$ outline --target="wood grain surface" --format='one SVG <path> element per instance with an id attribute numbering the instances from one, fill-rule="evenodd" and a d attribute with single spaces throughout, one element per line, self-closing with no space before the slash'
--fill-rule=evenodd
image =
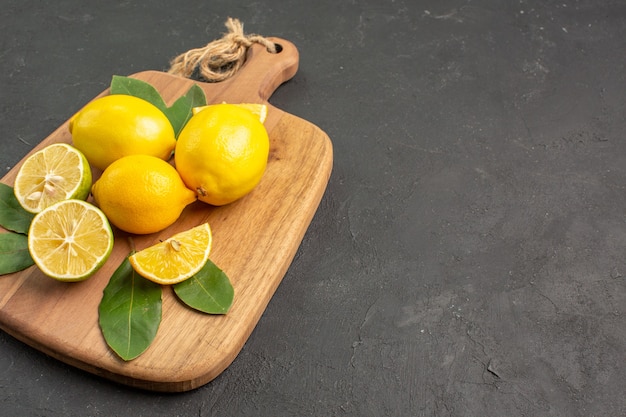
<path id="1" fill-rule="evenodd" d="M 257 323 L 290 264 L 324 193 L 332 168 L 332 145 L 327 135 L 315 125 L 272 106 L 266 101 L 278 86 L 295 75 L 299 60 L 297 48 L 287 40 L 272 38 L 283 47 L 279 54 L 271 54 L 258 44 L 249 50 L 246 63 L 235 77 L 219 83 L 197 83 L 205 91 L 208 103 L 229 102 L 255 102 L 268 104 L 268 116 L 265 124 L 271 140 L 268 167 L 261 182 L 253 192 L 237 202 L 218 208 L 197 201 L 186 208 L 178 221 L 166 230 L 148 236 L 131 236 L 116 229 L 114 251 L 104 267 L 93 277 L 81 283 L 62 283 L 46 277 L 34 266 L 20 272 L 0 277 L 0 327 L 9 334 L 42 352 L 81 369 L 126 385 L 154 391 L 177 392 L 190 390 L 209 382 L 227 368 L 236 357 Z M 130 251 L 129 236 L 133 239 L 138 250 L 206 221 L 210 223 L 214 237 L 211 258 L 230 278 L 235 290 L 234 302 L 228 314 L 212 316 L 191 310 L 178 301 L 170 287 L 163 287 L 163 317 L 156 339 L 144 354 L 130 362 L 121 361 L 106 345 L 98 325 L 98 305 L 109 278 Z M 155 86 L 169 105 L 187 91 L 194 81 L 155 71 L 147 71 L 132 75 Z M 56 142 L 72 143 L 66 122 L 30 152 Z M 20 162 L 1 180 L 12 187 Z M 94 171 L 94 181 L 100 174 Z"/>

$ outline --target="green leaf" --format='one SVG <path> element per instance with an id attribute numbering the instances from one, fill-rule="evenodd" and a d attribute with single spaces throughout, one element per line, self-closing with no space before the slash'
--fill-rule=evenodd
<path id="1" fill-rule="evenodd" d="M 20 271 L 34 264 L 28 249 L 28 239 L 26 235 L 13 233 L 0 233 L 0 275 L 2 275 Z"/>
<path id="2" fill-rule="evenodd" d="M 110 87 L 110 94 L 122 94 L 134 96 L 145 100 L 151 103 L 161 110 L 165 112 L 167 107 L 159 92 L 150 84 L 144 81 L 129 77 L 120 76 L 114 75 L 112 79 Z"/>
<path id="3" fill-rule="evenodd" d="M 187 92 L 187 93 L 175 101 L 173 105 L 164 111 L 171 123 L 174 129 L 176 138 L 182 129 L 193 115 L 192 108 L 206 105 L 206 97 L 203 90 L 198 85 L 194 84 Z"/>
<path id="4" fill-rule="evenodd" d="M 35 214 L 30 213 L 21 207 L 14 194 L 13 188 L 3 183 L 0 183 L 0 226 L 4 227 L 4 228 L 18 233 L 27 234 L 31 222 Z"/>
<path id="5" fill-rule="evenodd" d="M 132 267 L 127 257 L 113 274 L 103 293 L 103 297 L 99 306 L 99 324 L 104 337 L 109 347 L 125 361 L 129 361 L 141 355 L 150 345 L 154 339 L 161 321 L 162 313 L 162 287 L 138 275 Z"/>
<path id="6" fill-rule="evenodd" d="M 173 286 L 175 293 L 182 302 L 195 309 L 210 314 L 226 314 L 232 303 L 234 296 L 234 290 L 226 274 L 216 266 L 210 259 L 201 270 L 194 276 Z"/>

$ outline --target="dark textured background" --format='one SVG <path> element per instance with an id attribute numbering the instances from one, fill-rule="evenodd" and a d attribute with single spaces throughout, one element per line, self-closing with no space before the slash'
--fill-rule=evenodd
<path id="1" fill-rule="evenodd" d="M 625 122 L 626 4 L 622 0 L 538 1 L 463 0 L 241 1 L 67 1 L 4 0 L 0 21 L 1 169 L 6 173 L 36 144 L 108 85 L 113 74 L 125 75 L 148 69 L 164 70 L 173 56 L 221 36 L 227 16 L 240 18 L 247 32 L 285 38 L 295 43 L 301 53 L 300 70 L 293 80 L 281 86 L 270 100 L 275 106 L 317 124 L 332 138 L 335 155 L 334 170 L 324 198 L 293 263 L 251 337 L 233 364 L 213 382 L 189 393 L 166 395 L 137 391 L 102 380 L 54 360 L 0 332 L 0 416 L 626 416 L 626 153 Z"/>

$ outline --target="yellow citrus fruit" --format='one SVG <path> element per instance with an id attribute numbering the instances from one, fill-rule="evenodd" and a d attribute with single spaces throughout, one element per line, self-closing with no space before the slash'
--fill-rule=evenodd
<path id="1" fill-rule="evenodd" d="M 26 210 L 32 213 L 37 213 L 57 202 L 69 199 L 79 199 L 84 200 L 88 197 L 92 182 L 92 174 L 88 161 L 82 153 L 72 146 L 62 143 L 56 143 L 48 146 L 34 153 L 25 160 L 17 173 L 14 186 L 14 193 L 21 206 Z"/>
<path id="2" fill-rule="evenodd" d="M 233 105 L 244 108 L 252 112 L 256 116 L 258 117 L 260 122 L 262 123 L 266 120 L 267 114 L 267 107 L 265 104 L 251 103 L 238 103 Z M 194 115 L 207 108 L 215 105 L 200 106 L 192 108 L 192 114 Z"/>
<path id="3" fill-rule="evenodd" d="M 194 192 L 186 187 L 179 175 L 172 165 L 156 157 L 147 155 L 130 155 L 117 160 L 107 167 L 98 180 L 93 184 L 92 191 L 96 204 L 100 207 L 112 224 L 124 231 L 136 234 L 147 234 L 161 231 L 176 221 L 185 207 L 196 200 L 196 196 Z"/>
<path id="4" fill-rule="evenodd" d="M 73 145 L 84 153 L 91 165 L 103 170 L 114 161 L 124 156 L 136 154 L 142 154 L 151 155 L 165 160 L 169 159 L 176 143 L 175 134 L 171 123 L 162 111 L 148 101 L 129 95 L 116 94 L 102 97 L 89 103 L 70 120 L 69 128 L 72 135 Z"/>
<path id="5" fill-rule="evenodd" d="M 107 260 L 112 250 L 114 241 L 113 234 L 107 219 L 101 210 L 89 203 L 79 200 L 70 199 L 62 201 L 51 206 L 38 213 L 32 220 L 28 234 L 28 246 L 32 259 L 44 274 L 61 281 L 81 281 L 93 275 Z"/>
<path id="6" fill-rule="evenodd" d="M 193 276 L 203 267 L 209 258 L 212 240 L 211 230 L 207 222 L 177 234 L 164 241 L 135 253 L 129 257 L 129 261 L 136 272 L 146 278 L 157 283 L 167 285 L 181 282 Z"/>
<path id="7" fill-rule="evenodd" d="M 183 180 L 188 187 L 196 191 L 199 200 L 218 206 L 230 203 L 248 194 L 259 182 L 266 168 L 269 152 L 269 139 L 266 129 L 257 116 L 245 108 L 230 104 L 219 104 L 209 106 L 191 117 L 179 136 L 175 150 L 175 165 Z"/>

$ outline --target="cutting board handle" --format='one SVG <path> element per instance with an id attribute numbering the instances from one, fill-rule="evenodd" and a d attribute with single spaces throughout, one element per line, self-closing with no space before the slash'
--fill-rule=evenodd
<path id="1" fill-rule="evenodd" d="M 211 85 L 220 87 L 211 91 L 218 90 L 216 96 L 207 98 L 212 102 L 222 102 L 227 96 L 229 102 L 244 101 L 251 101 L 250 92 L 255 91 L 257 96 L 254 100 L 260 103 L 266 102 L 279 86 L 293 77 L 297 73 L 299 62 L 299 54 L 295 45 L 291 42 L 284 39 L 273 37 L 267 37 L 277 45 L 278 53 L 270 53 L 265 47 L 259 44 L 254 44 L 248 49 L 246 61 L 236 74 L 227 80 L 212 84 Z"/>

